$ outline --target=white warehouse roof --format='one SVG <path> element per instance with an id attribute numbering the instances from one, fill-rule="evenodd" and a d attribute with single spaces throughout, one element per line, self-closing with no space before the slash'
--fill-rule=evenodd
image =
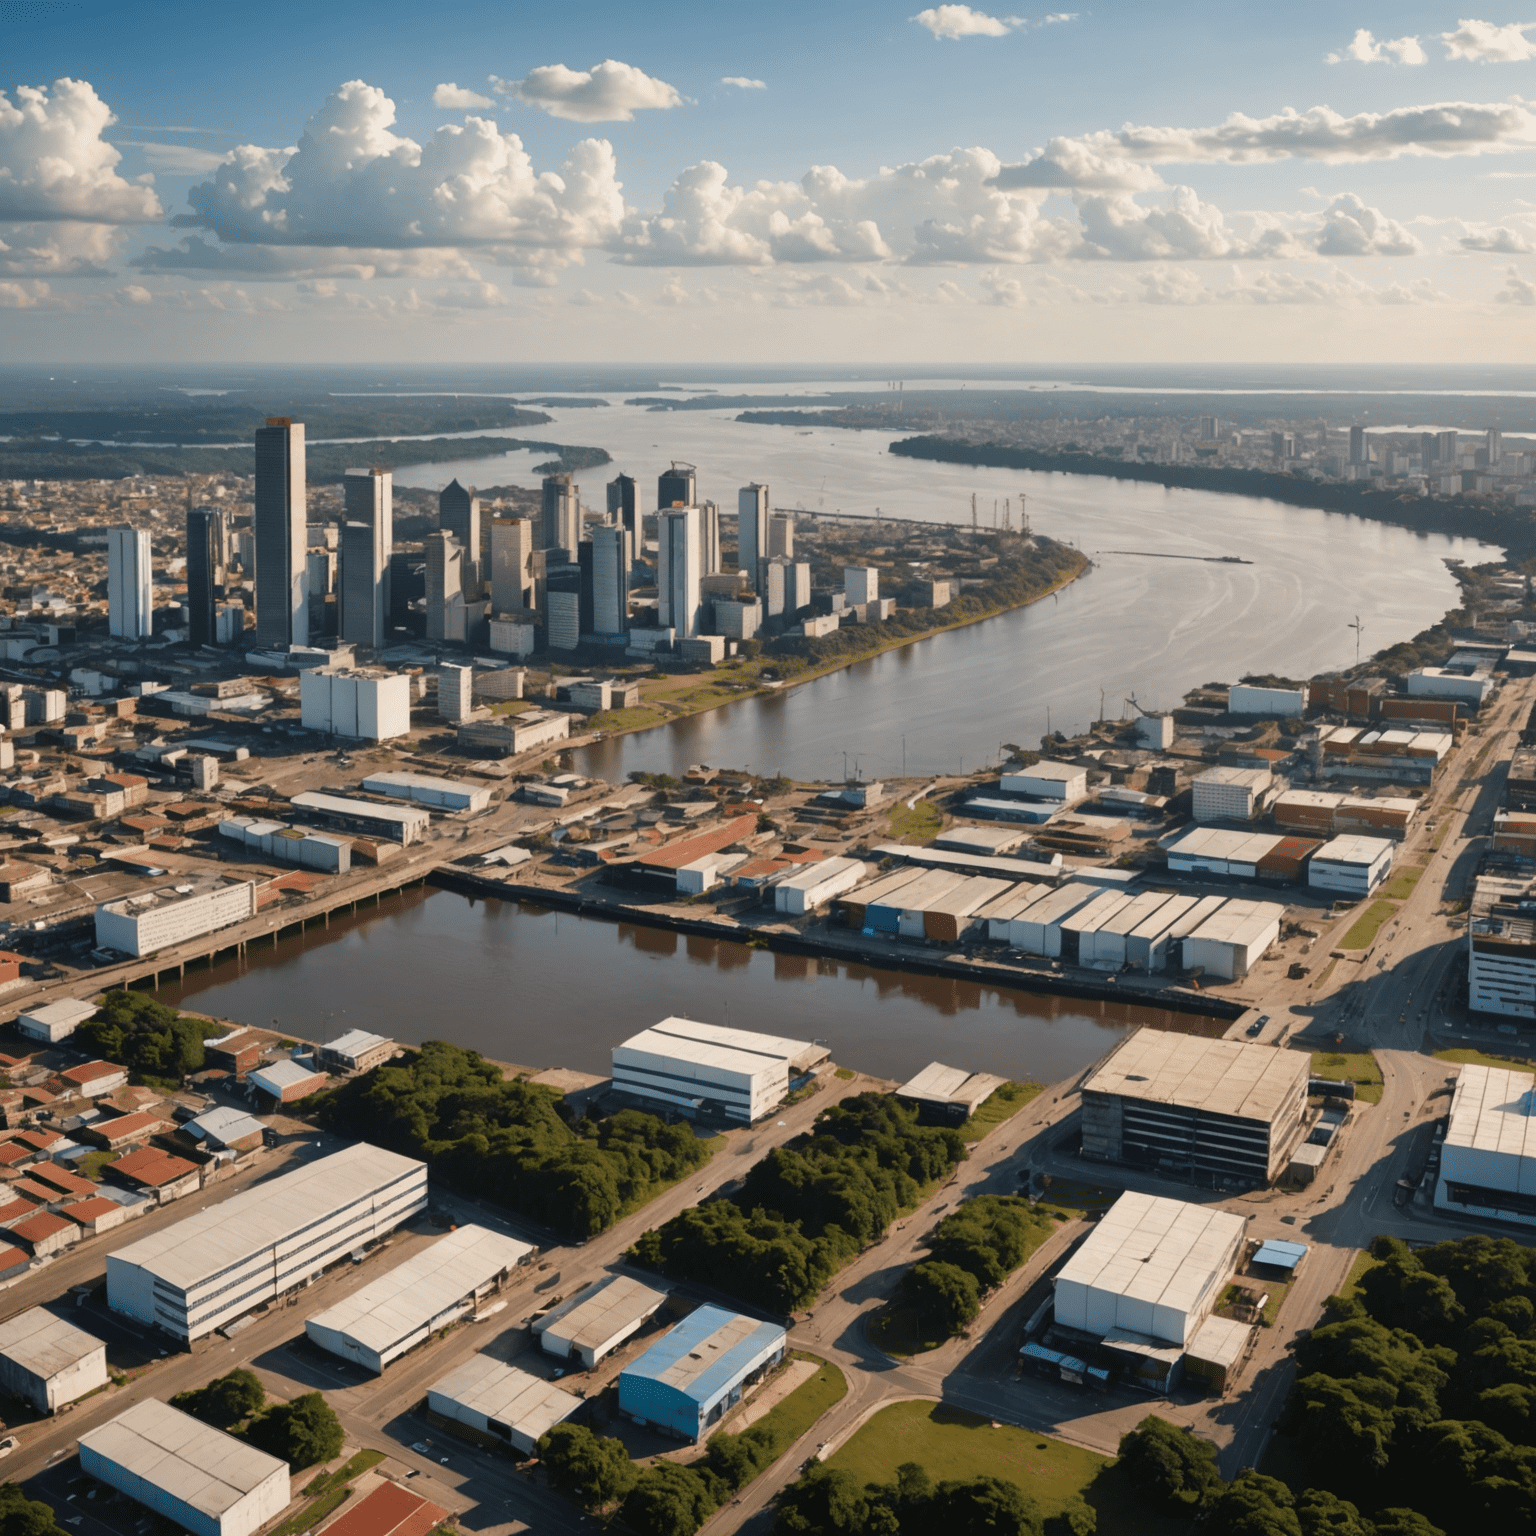
<path id="1" fill-rule="evenodd" d="M 1454 1149 L 1500 1154 L 1513 1158 L 1536 1158 L 1536 1076 L 1528 1072 L 1468 1063 L 1461 1067 L 1454 1093 L 1444 1146 L 1447 1152 Z"/>
<path id="2" fill-rule="evenodd" d="M 515 1436 L 536 1443 L 542 1435 L 582 1407 L 582 1400 L 553 1383 L 508 1365 L 484 1353 L 477 1353 L 448 1375 L 430 1386 L 429 1394 L 469 1409 L 471 1413 L 507 1425 Z"/>
<path id="3" fill-rule="evenodd" d="M 328 1052 L 358 1058 L 381 1046 L 393 1045 L 393 1040 L 355 1027 L 335 1039 L 323 1043 L 321 1049 Z"/>
<path id="4" fill-rule="evenodd" d="M 398 806 L 337 796 L 315 791 L 305 791 L 291 797 L 289 804 L 295 808 L 329 813 L 342 816 L 389 821 L 411 829 L 430 824 L 430 812 L 408 806 Z"/>
<path id="5" fill-rule="evenodd" d="M 1390 856 L 1395 850 L 1396 845 L 1393 839 L 1347 834 L 1333 837 L 1313 854 L 1313 863 L 1333 863 L 1368 868 L 1380 860 L 1384 854 Z"/>
<path id="6" fill-rule="evenodd" d="M 622 1042 L 616 1050 L 635 1050 L 676 1057 L 751 1075 L 778 1061 L 798 1071 L 827 1057 L 828 1049 L 810 1042 L 710 1024 L 672 1016 Z"/>
<path id="7" fill-rule="evenodd" d="M 568 1339 L 574 1347 L 597 1350 L 626 1329 L 639 1324 L 657 1311 L 667 1298 L 667 1292 L 656 1290 L 626 1275 L 613 1275 L 554 1309 L 533 1323 L 533 1332 L 540 1335 L 553 1328 L 557 1337 Z"/>
<path id="8" fill-rule="evenodd" d="M 48 1380 L 105 1348 L 104 1341 L 39 1307 L 35 1307 L 0 1323 L 0 1354 L 34 1376 Z"/>
<path id="9" fill-rule="evenodd" d="M 1188 936 L 1200 940 L 1239 945 L 1254 944 L 1284 917 L 1285 905 L 1278 903 L 1256 902 L 1234 899 L 1225 902 Z"/>
<path id="10" fill-rule="evenodd" d="M 1143 1027 L 1126 1038 L 1083 1084 L 1083 1090 L 1183 1106 L 1212 1113 L 1271 1122 L 1310 1071 L 1309 1055 L 1256 1043 L 1196 1037 Z"/>

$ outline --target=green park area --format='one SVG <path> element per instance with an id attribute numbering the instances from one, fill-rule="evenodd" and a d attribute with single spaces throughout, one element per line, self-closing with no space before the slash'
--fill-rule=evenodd
<path id="1" fill-rule="evenodd" d="M 1318 1078 L 1354 1081 L 1357 1102 L 1380 1103 L 1383 1091 L 1383 1080 L 1380 1067 L 1373 1054 L 1366 1052 L 1313 1052 L 1311 1073 Z"/>
<path id="2" fill-rule="evenodd" d="M 1455 1064 L 1475 1064 L 1506 1070 L 1533 1071 L 1536 1067 L 1531 1061 L 1501 1056 L 1471 1048 L 1453 1048 L 1434 1052 L 1435 1059 Z"/>
<path id="3" fill-rule="evenodd" d="M 962 1138 L 969 1143 L 978 1141 L 998 1125 L 1009 1119 L 1042 1092 L 1044 1084 L 1016 1080 L 1004 1083 L 989 1096 L 961 1128 Z"/>
<path id="4" fill-rule="evenodd" d="M 1378 899 L 1371 902 L 1352 924 L 1339 943 L 1340 948 L 1347 950 L 1367 950 L 1375 941 L 1383 925 L 1397 912 L 1398 908 L 1394 902 Z"/>

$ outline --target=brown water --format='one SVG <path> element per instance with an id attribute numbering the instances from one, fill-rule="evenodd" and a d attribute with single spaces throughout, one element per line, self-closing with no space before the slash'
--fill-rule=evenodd
<path id="1" fill-rule="evenodd" d="M 1138 1023 L 1210 1033 L 1224 1025 L 1159 1009 L 1060 998 L 810 956 L 785 955 L 633 924 L 605 922 L 516 904 L 417 889 L 374 908 L 161 987 L 159 997 L 222 1018 L 324 1041 L 357 1026 L 412 1044 L 438 1037 L 520 1065 L 607 1072 L 612 1045 L 669 1014 L 828 1042 L 838 1062 L 882 1076 L 906 1078 L 936 1057 L 956 1066 L 1051 1082 L 1061 1079 L 1100 1057 Z"/>

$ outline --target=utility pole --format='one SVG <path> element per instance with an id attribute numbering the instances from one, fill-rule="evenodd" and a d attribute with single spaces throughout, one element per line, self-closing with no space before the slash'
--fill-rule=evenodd
<path id="1" fill-rule="evenodd" d="M 1357 613 L 1353 623 L 1345 626 L 1355 631 L 1356 639 L 1356 666 L 1360 664 L 1361 639 L 1364 627 Z"/>

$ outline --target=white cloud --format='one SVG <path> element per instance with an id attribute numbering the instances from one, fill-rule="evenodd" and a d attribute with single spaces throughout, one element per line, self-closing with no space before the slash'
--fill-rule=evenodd
<path id="1" fill-rule="evenodd" d="M 200 149 L 190 145 L 123 139 L 118 139 L 117 144 L 142 149 L 150 163 L 159 171 L 171 175 L 206 175 L 224 160 L 225 153 Z"/>
<path id="2" fill-rule="evenodd" d="M 997 269 L 991 269 L 981 276 L 981 286 L 986 297 L 985 302 L 1002 307 L 1017 308 L 1027 307 L 1031 301 L 1022 282 L 1017 276 L 1005 274 Z"/>
<path id="3" fill-rule="evenodd" d="M 147 289 L 140 285 L 132 284 L 125 286 L 117 291 L 118 298 L 124 303 L 136 306 L 148 306 L 154 302 L 154 295 Z"/>
<path id="4" fill-rule="evenodd" d="M 0 308 L 23 309 L 37 308 L 47 303 L 51 296 L 51 290 L 47 282 L 19 282 L 0 281 Z"/>
<path id="5" fill-rule="evenodd" d="M 123 231 L 114 225 L 61 221 L 49 223 L 27 223 L 0 226 L 0 275 L 11 277 L 101 276 L 107 273 L 107 263 L 113 259 Z"/>
<path id="6" fill-rule="evenodd" d="M 588 71 L 573 70 L 561 64 L 535 68 L 521 81 L 495 81 L 496 90 L 542 109 L 555 117 L 576 122 L 631 121 L 636 110 L 666 110 L 682 104 L 683 98 L 673 86 L 629 64 L 608 59 Z"/>
<path id="7" fill-rule="evenodd" d="M 766 82 L 761 80 L 743 76 L 721 77 L 721 84 L 738 88 L 744 90 L 767 90 Z"/>
<path id="8" fill-rule="evenodd" d="M 1506 269 L 1506 278 L 1504 287 L 1494 295 L 1496 302 L 1529 306 L 1536 306 L 1536 284 L 1521 276 L 1517 268 L 1512 265 Z"/>
<path id="9" fill-rule="evenodd" d="M 480 273 L 459 251 L 435 248 L 407 250 L 331 247 L 283 247 L 264 245 L 215 245 L 194 234 L 170 249 L 151 246 L 129 263 L 140 271 L 169 274 L 179 273 L 224 274 L 242 278 L 280 280 L 315 277 L 435 279 L 439 278 L 479 280 Z"/>
<path id="10" fill-rule="evenodd" d="M 935 38 L 956 40 L 968 37 L 1001 37 L 1023 25 L 1023 21 L 1016 17 L 999 18 L 977 10 L 965 4 L 943 4 L 920 12 L 910 19 L 929 31 Z"/>
<path id="11" fill-rule="evenodd" d="M 432 95 L 433 105 L 441 109 L 464 110 L 489 108 L 494 104 L 491 98 L 469 89 L 463 88 L 452 82 L 437 84 Z"/>
<path id="12" fill-rule="evenodd" d="M 1421 253 L 1423 246 L 1402 224 L 1388 218 L 1378 209 L 1368 206 L 1356 194 L 1341 194 L 1331 201 L 1311 242 L 1318 255 L 1329 257 L 1360 256 L 1407 256 Z"/>
<path id="13" fill-rule="evenodd" d="M 1536 241 L 1528 234 L 1506 226 L 1467 225 L 1457 242 L 1457 248 L 1470 252 L 1515 255 L 1536 254 Z"/>
<path id="14" fill-rule="evenodd" d="M 0 91 L 0 221 L 80 220 L 101 224 L 133 223 L 159 220 L 164 213 L 152 187 L 127 181 L 116 172 L 121 156 L 101 135 L 116 119 L 88 82 L 64 78 L 54 82 L 51 97 L 46 88 L 23 86 L 16 89 L 14 102 Z"/>
<path id="15" fill-rule="evenodd" d="M 1536 24 L 1513 23 L 1501 26 L 1481 20 L 1461 19 L 1456 31 L 1439 34 L 1449 59 L 1483 63 L 1524 62 L 1536 58 L 1536 41 L 1526 35 Z"/>
<path id="16" fill-rule="evenodd" d="M 1413 66 L 1427 64 L 1428 57 L 1416 36 L 1409 35 L 1394 39 L 1377 41 L 1369 30 L 1362 28 L 1357 30 L 1350 44 L 1339 52 L 1327 55 L 1325 62 L 1332 64 L 1344 62 L 1374 63 L 1391 62 Z"/>
<path id="17" fill-rule="evenodd" d="M 1229 228 L 1220 209 L 1205 203 L 1188 187 L 1173 188 L 1166 206 L 1145 207 L 1125 194 L 1098 194 L 1079 197 L 1078 210 L 1082 223 L 1081 244 L 1065 253 L 1074 258 L 1119 261 L 1178 260 L 1291 255 L 1300 254 L 1290 235 L 1277 225 L 1262 226 L 1252 239 L 1244 239 Z"/>
<path id="18" fill-rule="evenodd" d="M 617 235 L 625 211 L 611 144 L 590 138 L 576 143 L 560 172 L 537 172 L 520 139 L 484 117 L 467 116 L 462 126 L 446 124 L 425 145 L 394 133 L 395 104 L 378 88 L 353 80 L 338 89 L 309 121 L 297 149 L 238 146 L 209 179 L 187 192 L 192 212 L 172 220 L 177 226 L 207 230 L 227 245 L 328 247 L 360 252 L 469 246 L 507 265 L 562 266 Z M 175 265 L 178 258 L 160 253 L 162 265 Z M 207 248 L 189 254 L 207 259 Z"/>

